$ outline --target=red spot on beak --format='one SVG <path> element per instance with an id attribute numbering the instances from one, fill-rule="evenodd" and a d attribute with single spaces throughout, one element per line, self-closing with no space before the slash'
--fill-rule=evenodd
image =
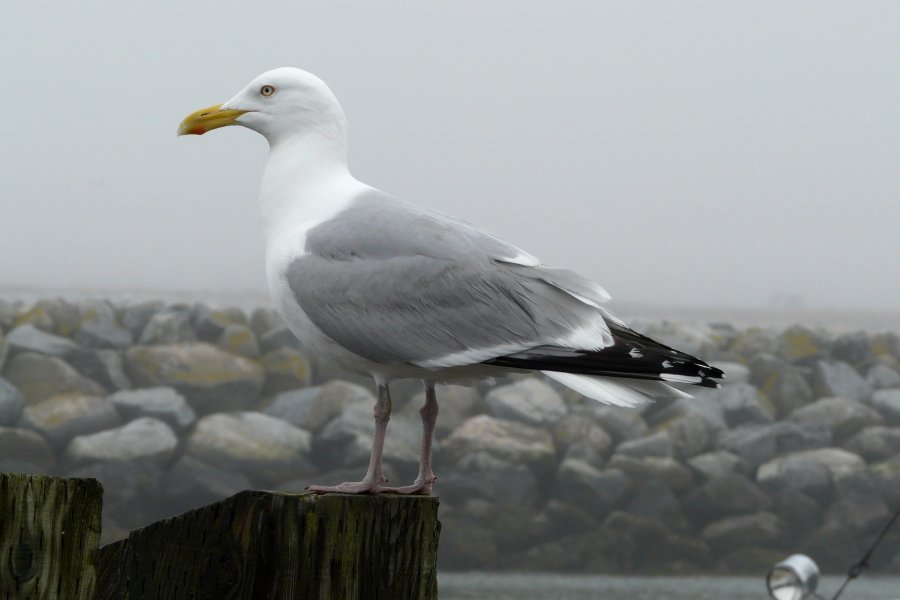
<path id="1" fill-rule="evenodd" d="M 206 131 L 203 127 L 198 126 L 191 130 L 191 133 L 198 135 L 202 135 L 207 132 Z"/>

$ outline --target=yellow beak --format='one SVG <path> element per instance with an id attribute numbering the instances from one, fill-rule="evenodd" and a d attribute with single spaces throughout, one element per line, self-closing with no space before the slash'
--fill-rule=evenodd
<path id="1" fill-rule="evenodd" d="M 231 109 L 221 110 L 221 104 L 198 110 L 187 116 L 180 124 L 177 132 L 178 136 L 187 135 L 200 135 L 217 128 L 238 124 L 235 119 L 249 111 Z"/>

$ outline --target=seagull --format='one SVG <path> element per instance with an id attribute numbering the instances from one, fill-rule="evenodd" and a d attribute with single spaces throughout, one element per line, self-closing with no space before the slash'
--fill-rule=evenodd
<path id="1" fill-rule="evenodd" d="M 259 198 L 266 249 L 267 284 L 275 306 L 293 332 L 310 351 L 349 370 L 373 377 L 378 394 L 374 410 L 375 428 L 368 470 L 361 481 L 307 488 L 315 492 L 431 494 L 436 478 L 431 468 L 432 442 L 438 410 L 436 383 L 464 382 L 516 372 L 538 371 L 583 395 L 613 405 L 632 407 L 654 400 L 688 396 L 670 382 L 717 388 L 723 372 L 690 355 L 657 342 L 631 329 L 607 307 L 610 296 L 602 287 L 571 271 L 547 266 L 527 252 L 462 220 L 395 198 L 352 177 L 347 162 L 347 118 L 335 95 L 319 77 L 297 68 L 278 68 L 259 75 L 228 102 L 196 111 L 185 118 L 178 128 L 178 135 L 200 135 L 220 127 L 241 125 L 265 136 L 271 149 L 262 179 Z M 427 396 L 420 412 L 423 430 L 418 476 L 410 486 L 388 487 L 382 469 L 382 451 L 391 412 L 390 382 L 410 378 L 423 380 Z"/>

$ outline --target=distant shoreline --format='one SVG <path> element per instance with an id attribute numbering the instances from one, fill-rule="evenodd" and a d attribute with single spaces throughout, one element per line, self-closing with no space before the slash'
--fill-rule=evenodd
<path id="1" fill-rule="evenodd" d="M 613 300 L 610 306 L 621 317 L 630 320 L 651 320 L 670 319 L 675 321 L 693 323 L 726 323 L 741 327 L 756 327 L 782 329 L 795 324 L 839 330 L 891 331 L 900 332 L 900 308 L 894 310 L 783 307 L 752 307 L 712 306 L 698 307 L 661 305 Z M 0 300 L 30 303 L 40 299 L 60 297 L 72 300 L 106 299 L 115 302 L 137 302 L 151 300 L 159 300 L 169 303 L 203 303 L 212 306 L 234 306 L 247 310 L 272 305 L 268 295 L 264 290 L 237 290 L 233 291 L 213 290 L 96 289 L 55 289 L 20 286 L 0 286 Z"/>

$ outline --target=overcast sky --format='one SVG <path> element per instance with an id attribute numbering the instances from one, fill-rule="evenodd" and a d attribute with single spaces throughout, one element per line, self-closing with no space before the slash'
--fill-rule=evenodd
<path id="1" fill-rule="evenodd" d="M 775 295 L 799 294 L 810 307 L 897 309 L 900 296 L 900 2 L 550 2 L 546 0 L 423 2 L 184 2 L 120 3 L 89 1 L 46 3 L 6 0 L 0 22 L 0 224 L 0 286 L 265 291 L 263 248 L 256 197 L 267 148 L 263 138 L 244 128 L 227 128 L 202 137 L 176 138 L 175 129 L 186 113 L 228 99 L 262 70 L 293 65 L 320 74 L 340 98 L 350 121 L 350 166 L 357 178 L 400 197 L 462 217 L 520 245 L 551 265 L 572 268 L 598 281 L 619 301 L 692 306 L 766 306 Z"/>

